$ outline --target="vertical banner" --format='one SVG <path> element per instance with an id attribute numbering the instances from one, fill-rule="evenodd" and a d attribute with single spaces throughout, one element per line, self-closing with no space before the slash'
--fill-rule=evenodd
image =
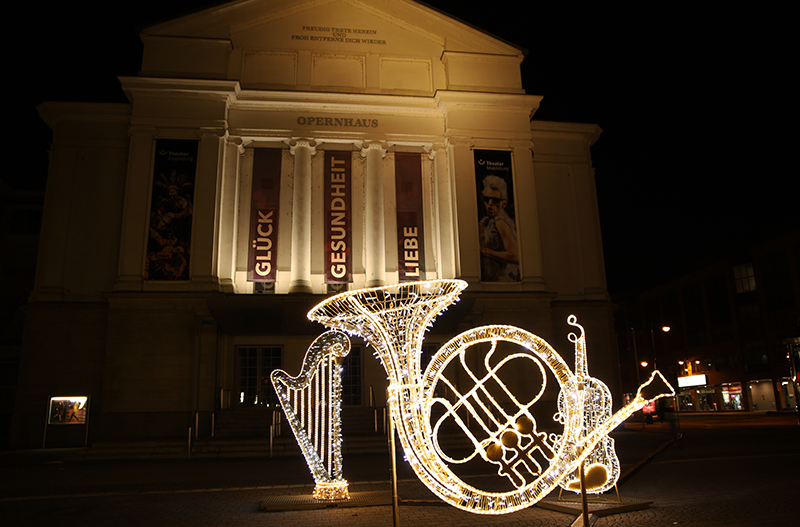
<path id="1" fill-rule="evenodd" d="M 282 151 L 278 149 L 254 148 L 250 230 L 250 237 L 247 278 L 248 282 L 276 282 L 279 205 L 280 201 L 280 184 Z"/>
<path id="2" fill-rule="evenodd" d="M 516 231 L 511 155 L 510 151 L 474 150 L 474 156 L 478 201 L 481 273 L 481 282 L 511 282 L 520 281 L 519 258 L 519 250 Z"/>
<path id="3" fill-rule="evenodd" d="M 194 140 L 157 139 L 156 146 L 152 194 L 149 225 L 149 233 L 144 276 L 145 280 L 189 280 L 189 269 L 193 208 L 193 197 L 197 162 L 198 142 Z"/>
<path id="4" fill-rule="evenodd" d="M 325 282 L 331 284 L 342 284 L 352 282 L 352 273 L 353 263 L 352 259 L 351 214 L 351 155 L 349 151 L 343 152 L 325 151 L 324 170 L 325 186 L 324 190 L 325 216 Z"/>
<path id="5" fill-rule="evenodd" d="M 395 156 L 396 200 L 397 216 L 398 263 L 399 277 L 400 282 L 419 280 L 424 266 L 423 212 L 422 193 L 421 154 L 398 152 Z"/>

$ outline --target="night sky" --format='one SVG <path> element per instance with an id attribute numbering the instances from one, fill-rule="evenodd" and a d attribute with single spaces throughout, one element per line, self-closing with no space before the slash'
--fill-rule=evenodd
<path id="1" fill-rule="evenodd" d="M 612 293 L 668 279 L 739 246 L 766 240 L 800 227 L 797 211 L 798 169 L 785 161 L 797 143 L 792 117 L 798 105 L 784 96 L 793 87 L 796 67 L 794 32 L 785 26 L 789 13 L 748 4 L 720 4 L 725 10 L 663 3 L 613 10 L 596 3 L 574 7 L 565 2 L 506 1 L 469 5 L 463 0 L 430 0 L 426 3 L 529 51 L 523 66 L 523 84 L 527 93 L 545 96 L 534 119 L 598 124 L 604 131 L 592 150 L 594 162 L 609 287 Z M 139 29 L 219 2 L 205 0 L 147 1 L 124 4 L 92 0 L 81 2 L 14 3 L 7 20 L 12 21 L 7 34 L 6 63 L 14 73 L 6 82 L 16 97 L 6 103 L 12 107 L 12 124 L 5 124 L 6 152 L 23 153 L 29 162 L 24 172 L 5 172 L 0 180 L 20 190 L 44 187 L 49 136 L 34 107 L 44 100 L 126 102 L 116 77 L 137 75 L 141 57 Z"/>

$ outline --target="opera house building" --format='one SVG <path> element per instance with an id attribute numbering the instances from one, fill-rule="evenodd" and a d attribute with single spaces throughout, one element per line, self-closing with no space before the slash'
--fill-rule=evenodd
<path id="1" fill-rule="evenodd" d="M 327 328 L 306 318 L 310 309 L 333 294 L 418 280 L 460 279 L 468 283 L 460 299 L 428 328 L 421 352 L 428 357 L 456 334 L 482 324 L 512 324 L 545 338 L 574 368 L 574 351 L 567 319 L 572 313 L 586 330 L 589 371 L 619 395 L 618 369 L 590 149 L 602 130 L 597 125 L 539 121 L 534 117 L 542 97 L 525 93 L 519 69 L 526 51 L 412 0 L 249 0 L 232 2 L 143 29 L 140 75 L 118 78 L 129 103 L 43 103 L 38 111 L 53 133 L 35 287 L 25 311 L 25 331 L 10 443 L 12 448 L 52 446 L 165 437 L 258 435 L 278 402 L 269 379 L 274 368 L 298 373 L 308 346 Z M 342 417 L 345 424 L 373 418 L 372 409 L 385 407 L 387 374 L 364 341 L 353 336 L 351 353 L 342 362 Z M 527 371 L 508 371 L 508 385 L 525 391 Z M 59 420 L 86 423 L 88 430 L 52 426 Z"/>

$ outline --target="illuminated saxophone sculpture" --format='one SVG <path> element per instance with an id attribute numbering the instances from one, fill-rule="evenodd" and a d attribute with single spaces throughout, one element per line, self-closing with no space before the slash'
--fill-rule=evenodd
<path id="1" fill-rule="evenodd" d="M 495 325 L 471 329 L 450 340 L 433 357 L 425 372 L 421 371 L 420 356 L 424 332 L 441 312 L 457 300 L 467 283 L 459 280 L 435 280 L 359 290 L 336 295 L 319 304 L 308 313 L 309 319 L 363 338 L 373 347 L 388 375 L 388 405 L 407 459 L 422 482 L 445 502 L 469 512 L 488 514 L 510 513 L 533 505 L 574 474 L 585 460 L 590 463 L 587 475 L 601 473 L 594 485 L 596 491 L 614 477 L 613 464 L 604 467 L 597 453 L 612 430 L 648 402 L 664 396 L 674 395 L 674 390 L 657 370 L 640 388 L 634 400 L 617 412 L 588 424 L 586 416 L 601 415 L 586 405 L 593 404 L 589 391 L 598 389 L 597 381 L 587 376 L 585 363 L 576 365 L 576 373 L 572 372 L 558 353 L 543 339 L 516 327 Z M 542 374 L 542 388 L 531 401 L 519 402 L 496 374 L 503 365 L 518 359 L 532 361 Z M 447 465 L 466 462 L 477 457 L 497 466 L 497 473 L 510 481 L 515 489 L 505 492 L 490 492 L 473 487 L 459 478 Z M 531 407 L 543 394 L 547 367 L 560 385 L 559 411 L 554 419 L 565 427 L 561 435 L 538 431 Z M 459 426 L 473 446 L 473 453 L 462 459 L 452 459 L 439 448 L 438 431 L 447 418 Z M 485 373 L 481 378 L 466 367 L 465 353 L 470 347 L 487 342 L 491 349 L 484 357 Z M 453 360 L 459 360 L 475 386 L 462 393 L 444 375 L 445 370 Z M 520 345 L 525 351 L 504 357 L 497 365 L 490 362 L 500 341 Z M 515 407 L 509 414 L 492 396 L 486 383 L 499 387 Z M 571 316 L 570 324 L 581 329 L 581 336 L 569 336 L 576 346 L 576 361 L 585 360 L 585 341 L 582 329 Z M 462 416 L 466 412 L 478 423 L 480 438 L 475 436 Z M 435 395 L 440 384 L 455 394 L 455 402 Z M 443 415 L 432 421 L 433 408 Z"/>

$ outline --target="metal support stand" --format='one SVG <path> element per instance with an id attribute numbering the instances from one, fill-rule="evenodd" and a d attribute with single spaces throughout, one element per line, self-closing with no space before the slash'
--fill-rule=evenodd
<path id="1" fill-rule="evenodd" d="M 399 510 L 398 503 L 397 480 L 396 451 L 395 436 L 395 432 L 393 420 L 390 413 L 389 418 L 389 445 L 391 460 L 392 484 L 392 499 L 393 521 L 393 527 L 399 527 Z M 389 399 L 387 394 L 387 405 Z"/>

